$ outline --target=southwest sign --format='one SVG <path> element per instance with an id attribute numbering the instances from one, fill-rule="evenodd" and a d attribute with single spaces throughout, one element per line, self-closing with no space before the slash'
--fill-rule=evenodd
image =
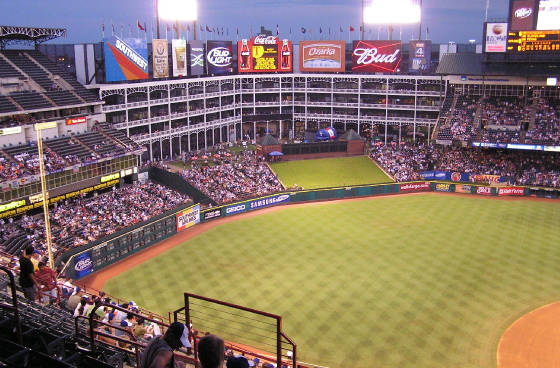
<path id="1" fill-rule="evenodd" d="M 105 39 L 104 44 L 105 65 L 107 82 L 129 80 L 148 79 L 148 53 L 146 40 L 138 38 L 130 38 L 122 39 L 114 35 L 110 38 Z"/>

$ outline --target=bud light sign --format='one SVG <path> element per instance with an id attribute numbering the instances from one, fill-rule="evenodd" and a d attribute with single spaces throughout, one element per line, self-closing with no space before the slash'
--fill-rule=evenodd
<path id="1" fill-rule="evenodd" d="M 74 265 L 75 277 L 77 280 L 93 272 L 93 264 L 91 258 L 91 252 L 87 251 L 76 256 Z"/>
<path id="2" fill-rule="evenodd" d="M 230 74 L 233 72 L 232 65 L 233 54 L 232 53 L 232 41 L 207 41 L 206 50 L 207 50 L 206 57 L 207 72 L 209 75 L 224 74 Z"/>
<path id="3" fill-rule="evenodd" d="M 358 73 L 366 72 L 367 73 L 391 73 L 396 72 L 402 60 L 401 49 L 401 41 L 363 41 L 354 41 L 353 44 L 352 61 L 353 61 L 352 71 Z"/>

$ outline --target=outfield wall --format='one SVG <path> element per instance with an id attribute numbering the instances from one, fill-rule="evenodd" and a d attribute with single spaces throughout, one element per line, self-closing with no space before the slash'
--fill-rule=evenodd
<path id="1" fill-rule="evenodd" d="M 558 191 L 545 190 L 541 188 L 537 188 L 506 186 L 495 187 L 471 184 L 464 184 L 430 181 L 419 181 L 417 182 L 397 183 L 329 188 L 280 193 L 201 210 L 198 204 L 178 209 L 159 216 L 152 220 L 134 227 L 126 229 L 83 247 L 77 248 L 65 253 L 60 258 L 67 261 L 64 270 L 67 277 L 76 280 L 98 271 L 138 252 L 164 240 L 201 222 L 207 222 L 219 218 L 231 216 L 273 206 L 298 203 L 398 194 L 403 194 L 423 192 L 437 192 L 460 193 L 487 196 L 533 196 L 544 197 L 540 193 L 555 193 L 553 198 L 558 198 Z"/>

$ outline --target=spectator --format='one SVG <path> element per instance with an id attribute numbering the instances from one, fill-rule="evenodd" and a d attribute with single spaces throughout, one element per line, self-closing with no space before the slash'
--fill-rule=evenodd
<path id="1" fill-rule="evenodd" d="M 34 249 L 32 246 L 28 246 L 24 251 L 22 255 L 19 260 L 20 268 L 20 276 L 19 280 L 25 297 L 32 301 L 36 300 L 37 294 L 38 283 L 34 273 L 33 262 L 32 264 L 31 259 Z"/>
<path id="2" fill-rule="evenodd" d="M 82 297 L 74 312 L 73 316 L 75 317 L 80 316 L 87 316 L 87 313 L 90 305 L 89 305 L 87 296 L 82 296 Z"/>
<path id="3" fill-rule="evenodd" d="M 155 337 L 148 345 L 142 354 L 141 359 L 140 368 L 154 368 L 175 367 L 175 361 L 173 351 L 183 347 L 190 347 L 188 335 L 188 327 L 179 322 L 173 322 L 163 336 Z M 202 368 L 210 368 L 212 367 L 203 365 Z M 222 343 L 222 361 L 223 359 L 223 341 Z M 219 367 L 217 364 L 215 367 Z"/>
<path id="4" fill-rule="evenodd" d="M 57 276 L 55 271 L 53 271 L 49 266 L 48 268 L 46 259 L 42 259 L 39 263 L 39 270 L 34 274 L 39 284 L 39 290 L 41 297 L 40 299 L 42 303 L 52 303 L 58 299 L 57 286 Z"/>
<path id="5" fill-rule="evenodd" d="M 79 287 L 75 287 L 73 292 L 66 302 L 66 308 L 71 311 L 74 312 L 80 302 L 82 298 L 82 293 L 80 288 Z"/>
<path id="6" fill-rule="evenodd" d="M 201 338 L 198 344 L 198 356 L 201 364 L 201 368 L 220 368 L 223 366 L 224 354 L 224 343 L 222 339 L 214 335 L 210 334 Z"/>

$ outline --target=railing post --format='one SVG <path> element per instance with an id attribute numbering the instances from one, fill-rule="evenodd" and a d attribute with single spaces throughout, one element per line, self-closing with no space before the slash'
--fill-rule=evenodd
<path id="1" fill-rule="evenodd" d="M 281 347 L 282 339 L 281 332 L 282 328 L 281 323 L 281 317 L 277 318 L 277 367 L 280 368 L 282 367 L 282 345 Z"/>

